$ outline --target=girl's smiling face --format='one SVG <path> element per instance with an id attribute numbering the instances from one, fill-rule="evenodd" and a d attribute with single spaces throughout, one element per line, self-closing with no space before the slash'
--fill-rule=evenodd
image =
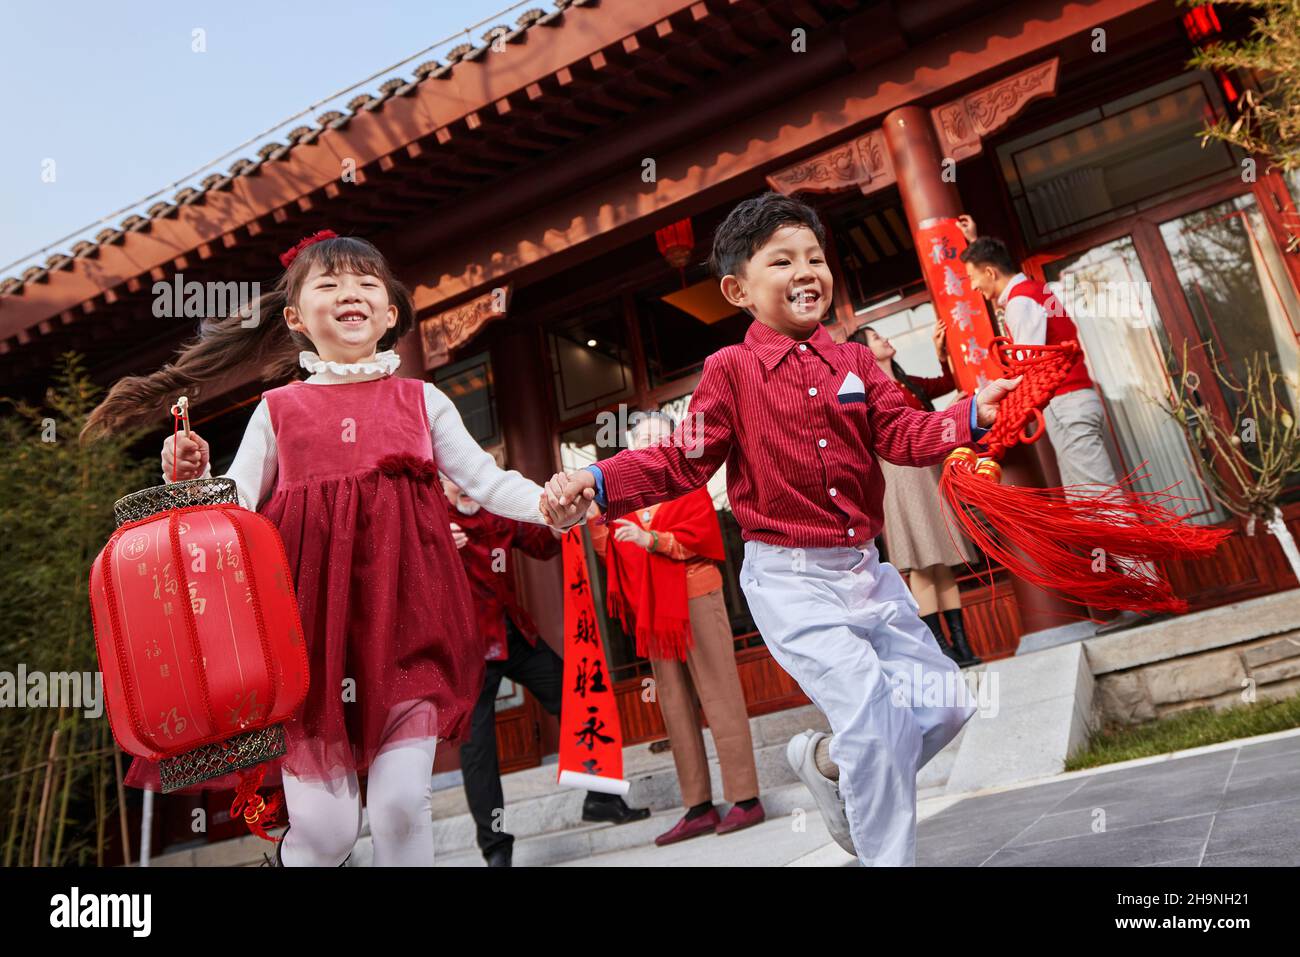
<path id="1" fill-rule="evenodd" d="M 357 362 L 375 357 L 376 343 L 397 323 L 398 309 L 390 300 L 386 286 L 378 276 L 348 272 L 328 273 L 316 263 L 303 281 L 296 305 L 285 306 L 284 315 L 289 328 L 304 334 L 310 339 L 320 357 L 328 361 Z"/>
<path id="2" fill-rule="evenodd" d="M 746 262 L 739 275 L 728 275 L 722 279 L 722 294 L 734 305 L 744 307 L 760 322 L 796 339 L 807 338 L 818 326 L 830 307 L 833 289 L 833 280 L 824 252 L 813 231 L 804 225 L 790 225 L 779 228 Z"/>

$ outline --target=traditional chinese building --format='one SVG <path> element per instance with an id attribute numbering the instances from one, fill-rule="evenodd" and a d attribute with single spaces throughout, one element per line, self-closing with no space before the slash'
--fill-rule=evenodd
<path id="1" fill-rule="evenodd" d="M 402 374 L 433 380 L 456 400 L 472 433 L 504 463 L 537 480 L 614 453 L 597 442 L 598 415 L 650 407 L 685 410 L 706 355 L 742 338 L 747 322 L 722 299 L 703 265 L 715 226 L 736 202 L 772 188 L 815 204 L 826 224 L 836 295 L 827 322 L 836 338 L 861 338 L 869 325 L 891 338 L 908 373 L 939 374 L 930 335 L 941 293 L 925 281 L 923 232 L 930 221 L 969 211 L 983 233 L 1004 237 L 1030 273 L 1062 284 L 1106 408 L 1115 459 L 1128 470 L 1146 462 L 1147 488 L 1179 483 L 1204 523 L 1230 520 L 1205 494 L 1198 464 L 1174 423 L 1149 400 L 1165 390 L 1168 354 L 1202 356 L 1207 342 L 1237 362 L 1256 351 L 1296 373 L 1299 269 L 1287 229 L 1299 184 L 1197 136 L 1208 119 L 1229 111 L 1246 79 L 1186 69 L 1196 45 L 1245 28 L 1164 0 L 1018 0 L 1004 4 L 961 0 L 603 0 L 559 0 L 389 81 L 143 212 L 0 284 L 0 376 L 5 391 L 39 397 L 61 352 L 81 351 L 100 382 L 157 368 L 194 329 L 193 320 L 155 318 L 153 284 L 186 281 L 273 281 L 279 252 L 320 227 L 373 239 L 415 293 L 421 328 L 401 344 Z M 1013 654 L 1022 634 L 1062 622 L 1062 604 L 994 569 L 960 578 L 972 646 L 984 658 Z M 1166 569 L 1194 609 L 1296 586 L 1275 541 L 1236 534 L 1213 561 Z M 736 584 L 741 542 L 720 474 L 710 483 L 727 538 L 726 590 L 745 695 L 754 715 L 804 702 L 797 688 L 770 659 Z M 194 422 L 215 449 L 215 473 L 230 459 L 265 383 L 236 375 L 197 398 Z M 647 669 L 614 621 L 601 622 L 628 742 L 663 736 L 658 710 L 640 696 Z M 506 681 L 497 705 L 504 769 L 530 766 L 555 749 L 551 720 Z M 548 640 L 560 640 L 559 565 L 523 561 L 523 591 Z M 1013 465 L 1024 482 L 1056 483 L 1052 452 L 1042 442 Z M 1123 308 L 1103 308 L 1078 291 L 1080 289 L 1140 290 Z M 1205 371 L 1202 396 L 1225 415 L 1234 399 Z"/>

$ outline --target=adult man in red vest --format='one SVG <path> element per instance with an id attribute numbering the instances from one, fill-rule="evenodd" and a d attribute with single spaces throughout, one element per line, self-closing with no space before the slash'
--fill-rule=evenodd
<path id="1" fill-rule="evenodd" d="M 1077 329 L 1064 307 L 1045 284 L 1024 275 L 1001 239 L 977 235 L 974 220 L 963 214 L 957 222 L 970 245 L 960 255 L 972 286 L 993 304 L 1011 339 L 1016 343 L 1032 345 L 1080 341 Z M 1103 439 L 1105 416 L 1102 402 L 1080 354 L 1064 379 L 1057 387 L 1043 413 L 1048 436 L 1055 451 L 1062 485 L 1074 499 L 1099 494 L 1117 483 L 1117 476 Z M 1124 612 L 1109 621 L 1103 630 L 1113 631 L 1141 620 L 1134 612 Z"/>

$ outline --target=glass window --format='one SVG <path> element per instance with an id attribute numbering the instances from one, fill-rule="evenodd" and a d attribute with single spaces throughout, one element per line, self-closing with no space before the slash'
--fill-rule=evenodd
<path id="1" fill-rule="evenodd" d="M 718 349 L 742 341 L 751 318 L 743 311 L 731 306 L 721 294 L 718 281 L 705 267 L 687 269 L 684 286 L 675 276 L 671 283 L 637 294 L 636 303 L 650 387 L 654 388 L 700 371 L 706 358 Z"/>
<path id="2" fill-rule="evenodd" d="M 487 353 L 483 353 L 435 371 L 434 382 L 452 401 L 458 410 L 468 431 L 481 446 L 493 445 L 500 440 L 495 404 L 491 366 Z"/>
<path id="3" fill-rule="evenodd" d="M 547 329 L 558 414 L 561 419 L 569 419 L 630 394 L 634 388 L 622 301 L 616 298 L 587 308 L 571 318 L 553 324 Z"/>
<path id="4" fill-rule="evenodd" d="M 911 233 L 896 189 L 868 198 L 859 197 L 827 210 L 823 217 L 834 242 L 835 253 L 839 261 L 835 279 L 844 283 L 855 312 L 882 307 L 924 287 L 920 263 L 914 249 Z"/>
<path id="5" fill-rule="evenodd" d="M 1300 321 L 1300 305 L 1278 247 L 1269 230 L 1253 194 L 1245 194 L 1209 208 L 1161 224 L 1160 229 L 1200 337 L 1243 385 L 1246 380 L 1246 360 L 1253 355 L 1265 355 L 1286 380 L 1292 412 L 1297 408 L 1297 391 L 1300 387 L 1300 349 L 1297 345 L 1296 321 Z M 1235 398 L 1229 389 L 1223 393 L 1231 409 Z"/>
<path id="6" fill-rule="evenodd" d="M 1033 247 L 1120 217 L 1236 169 L 1235 155 L 1227 145 L 1212 141 L 1202 148 L 1198 134 L 1219 106 L 1218 92 L 1204 73 L 1192 73 L 1105 105 L 997 147 L 999 162 L 1028 244 Z"/>
<path id="7" fill-rule="evenodd" d="M 1118 446 L 1120 474 L 1135 469 L 1146 476 L 1134 482 L 1141 490 L 1154 491 L 1176 486 L 1176 493 L 1190 500 L 1186 510 L 1199 516 L 1194 520 L 1210 524 L 1227 518 L 1207 494 L 1180 427 L 1163 409 L 1161 402 L 1170 385 L 1166 362 L 1172 361 L 1169 340 L 1152 298 L 1151 287 L 1129 236 L 1050 262 L 1043 268 L 1049 286 L 1076 324 L 1089 372 L 1104 400 L 1111 437 Z"/>

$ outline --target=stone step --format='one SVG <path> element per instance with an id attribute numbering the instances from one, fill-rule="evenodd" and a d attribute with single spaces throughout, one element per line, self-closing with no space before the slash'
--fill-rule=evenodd
<path id="1" fill-rule="evenodd" d="M 651 818 L 623 825 L 593 824 L 580 820 L 585 792 L 557 786 L 554 763 L 502 776 L 506 805 L 504 825 L 515 836 L 514 861 L 518 866 L 541 866 L 652 844 L 654 837 L 670 828 L 682 813 L 681 795 L 671 751 L 651 751 L 649 744 L 638 744 L 624 749 L 624 777 L 632 784 L 626 801 L 633 806 L 651 808 Z M 769 820 L 801 810 L 814 819 L 805 826 L 823 828 L 813 801 L 788 764 L 785 754 L 790 737 L 806 729 L 829 730 L 820 712 L 809 706 L 756 717 L 750 720 L 762 801 Z M 463 787 L 454 775 L 441 778 L 450 785 L 433 792 L 435 860 L 439 866 L 482 866 L 483 861 L 475 840 L 475 827 L 465 802 Z M 254 837 L 243 837 L 210 845 L 201 845 L 156 858 L 154 866 L 249 866 L 259 864 L 270 845 Z M 918 798 L 942 794 L 966 729 L 918 774 Z M 715 746 L 708 728 L 703 731 L 714 793 L 721 812 L 726 812 Z M 348 866 L 368 866 L 374 853 L 366 814 L 362 833 Z"/>
<path id="2" fill-rule="evenodd" d="M 581 845 L 583 832 L 612 828 L 605 824 L 589 824 L 580 819 L 585 792 L 557 786 L 554 762 L 502 776 L 506 828 L 519 840 L 551 833 L 573 831 L 580 833 L 574 840 Z M 785 748 L 791 736 L 806 729 L 829 730 L 822 714 L 810 705 L 753 717 L 750 722 L 761 794 L 766 802 L 767 791 L 798 781 L 785 759 Z M 648 742 L 624 748 L 624 777 L 632 783 L 627 799 L 633 807 L 649 807 L 655 812 L 680 812 L 680 791 L 671 751 L 652 751 Z M 436 847 L 439 856 L 467 853 L 479 859 L 474 828 L 458 773 L 439 777 L 444 785 L 431 795 Z M 255 837 L 246 836 L 212 844 L 199 844 L 154 858 L 154 866 L 246 866 L 260 863 L 270 844 Z M 716 750 L 709 728 L 703 734 L 716 800 L 723 800 Z M 650 841 L 677 818 L 662 826 L 653 818 L 618 828 L 651 827 Z M 363 815 L 362 842 L 370 854 L 368 815 Z"/>

